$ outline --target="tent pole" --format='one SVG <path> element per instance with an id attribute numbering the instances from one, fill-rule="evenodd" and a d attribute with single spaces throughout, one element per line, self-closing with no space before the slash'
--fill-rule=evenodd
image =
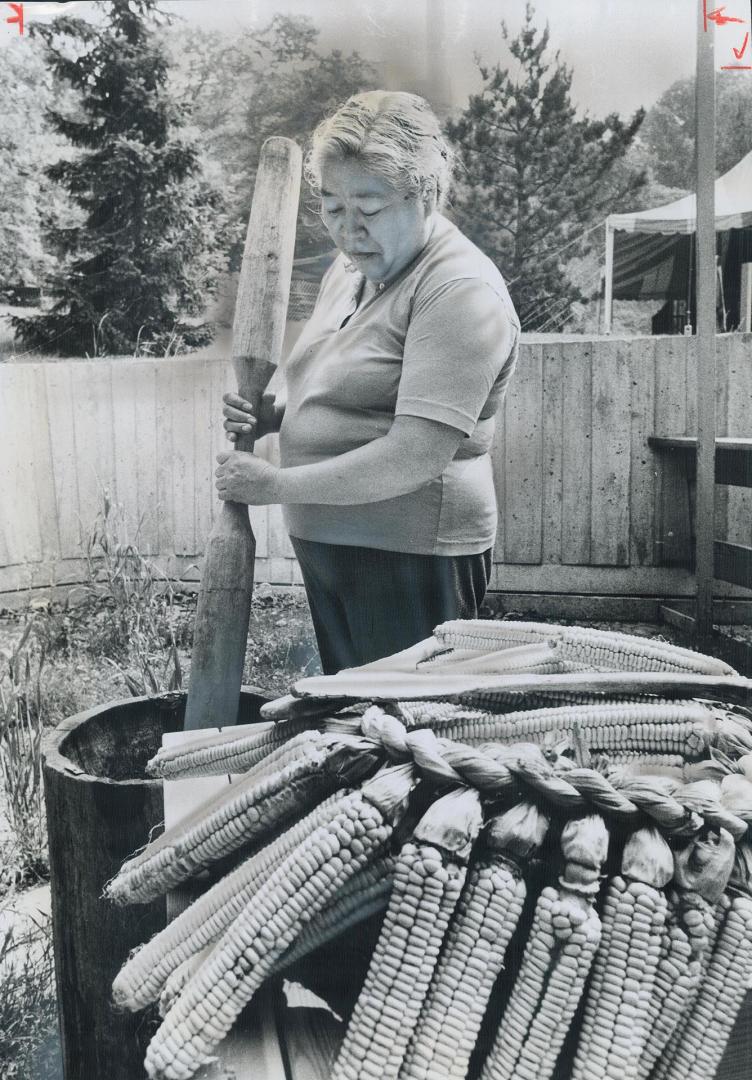
<path id="1" fill-rule="evenodd" d="M 614 232 L 607 218 L 606 223 L 606 249 L 605 274 L 604 319 L 604 334 L 610 334 L 612 326 L 613 286 Z"/>
<path id="2" fill-rule="evenodd" d="M 696 88 L 696 160 L 697 240 L 696 284 L 697 437 L 697 479 L 695 521 L 696 630 L 699 639 L 711 637 L 713 622 L 715 439 L 716 358 L 715 351 L 716 317 L 715 150 L 715 109 L 714 24 L 704 19 L 704 4 L 699 0 L 698 9 Z"/>

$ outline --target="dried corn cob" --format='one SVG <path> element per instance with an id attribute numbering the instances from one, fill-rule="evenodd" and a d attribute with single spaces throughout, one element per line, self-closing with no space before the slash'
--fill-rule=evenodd
<path id="1" fill-rule="evenodd" d="M 341 709 L 351 704 L 348 699 L 344 698 L 340 700 L 329 698 L 324 699 L 306 698 L 301 698 L 288 694 L 262 705 L 260 712 L 261 719 L 266 721 L 281 722 L 307 720 L 312 728 L 319 721 L 325 720 Z"/>
<path id="2" fill-rule="evenodd" d="M 164 833 L 141 853 L 127 862 L 105 890 L 106 897 L 118 903 L 148 902 L 226 855 L 251 842 L 259 842 L 277 827 L 301 816 L 314 804 L 353 779 L 363 775 L 375 764 L 377 757 L 363 752 L 365 746 L 354 743 L 329 745 L 323 751 L 313 746 L 299 758 L 270 775 L 244 778 L 204 804 L 187 819 Z"/>
<path id="3" fill-rule="evenodd" d="M 412 784 L 412 770 L 408 765 L 383 770 L 359 790 L 341 798 L 339 812 L 332 820 L 309 835 L 261 886 L 252 902 L 228 929 L 184 989 L 148 1046 L 145 1065 L 149 1077 L 169 1080 L 187 1080 L 210 1055 L 280 957 L 299 934 L 301 925 L 327 904 L 349 878 L 386 848 L 392 833 L 392 821 L 403 809 Z"/>
<path id="4" fill-rule="evenodd" d="M 700 986 L 704 959 L 709 958 L 709 942 L 714 930 L 713 908 L 723 895 L 734 865 L 735 846 L 731 835 L 723 830 L 705 829 L 684 848 L 674 853 L 674 886 L 668 895 L 670 917 L 664 935 L 654 991 L 650 1004 L 649 1034 L 640 1060 L 638 1076 L 646 1078 L 680 1026 L 689 1015 Z"/>
<path id="5" fill-rule="evenodd" d="M 578 664 L 571 668 L 567 659 L 561 656 L 556 643 L 543 640 L 541 642 L 511 647 L 494 651 L 472 650 L 450 650 L 423 662 L 417 666 L 417 672 L 429 674 L 434 671 L 454 673 L 490 673 L 497 674 L 519 672 L 555 673 L 567 670 L 586 670 Z"/>
<path id="6" fill-rule="evenodd" d="M 675 883 L 682 888 L 681 900 L 696 896 L 696 906 L 705 905 L 701 910 L 702 922 L 695 914 L 684 918 L 693 940 L 693 951 L 700 969 L 698 978 L 687 996 L 681 1017 L 663 1047 L 651 1075 L 657 1080 L 666 1080 L 674 1061 L 684 1044 L 685 1034 L 692 1017 L 695 1004 L 712 960 L 715 947 L 732 902 L 724 891 L 729 881 L 729 847 L 733 848 L 728 839 L 709 831 L 675 854 Z M 743 878 L 742 887 L 746 887 L 748 877 L 743 871 L 743 852 L 748 848 L 745 843 L 736 848 L 736 861 L 731 872 L 731 881 L 740 884 L 737 864 Z"/>
<path id="7" fill-rule="evenodd" d="M 670 849 L 654 827 L 633 833 L 625 845 L 622 861 L 622 876 L 611 878 L 603 912 L 603 938 L 596 958 L 572 1072 L 573 1080 L 634 1080 L 647 1036 L 646 1023 L 660 955 L 662 933 L 666 918 L 666 901 L 662 889 L 673 875 L 673 860 Z"/>
<path id="8" fill-rule="evenodd" d="M 596 815 L 568 822 L 562 833 L 562 849 L 566 862 L 559 889 L 545 887 L 539 897 L 520 969 L 490 1052 L 483 1066 L 480 1080 L 547 1080 L 552 1074 L 569 1026 L 576 1010 L 600 939 L 600 921 L 591 904 L 598 887 L 599 875 L 607 854 L 608 836 L 603 820 Z"/>
<path id="9" fill-rule="evenodd" d="M 733 898 L 717 938 L 695 1002 L 679 1043 L 674 1049 L 667 1066 L 656 1073 L 664 1080 L 710 1080 L 716 1072 L 743 1000 L 752 971 L 752 898 L 740 895 Z"/>
<path id="10" fill-rule="evenodd" d="M 702 703 L 680 701 L 663 704 L 643 703 L 637 704 L 607 703 L 528 710 L 495 715 L 455 707 L 443 708 L 441 718 L 431 719 L 430 703 L 424 703 L 424 709 L 411 708 L 407 717 L 409 726 L 429 726 L 448 739 L 468 743 L 519 741 L 531 739 L 537 741 L 571 734 L 577 729 L 590 750 L 612 752 L 669 753 L 685 757 L 699 756 L 705 749 L 720 721 L 720 713 Z"/>
<path id="11" fill-rule="evenodd" d="M 182 991 L 210 953 L 213 947 L 212 941 L 200 950 L 192 954 L 172 971 L 163 984 L 159 997 L 158 1008 L 159 1014 L 163 1019 L 172 1007 Z"/>
<path id="12" fill-rule="evenodd" d="M 650 1002 L 647 1025 L 648 1035 L 641 1055 L 637 1073 L 638 1080 L 647 1080 L 655 1064 L 690 1008 L 698 991 L 702 967 L 702 958 L 712 926 L 712 908 L 701 903 L 688 903 L 671 889 L 668 895 L 668 913 L 662 941 L 653 995 Z"/>
<path id="13" fill-rule="evenodd" d="M 696 999 L 712 958 L 714 947 L 724 923 L 731 901 L 725 893 L 706 917 L 704 927 L 697 930 L 698 937 L 701 937 L 704 930 L 704 941 L 698 953 L 700 971 L 697 984 L 691 988 L 682 1016 L 660 1054 L 651 1074 L 651 1080 L 666 1080 L 673 1061 L 684 1040 L 684 1035 L 692 1013 Z"/>
<path id="14" fill-rule="evenodd" d="M 186 745 L 163 747 L 147 762 L 146 775 L 165 779 L 177 779 L 190 776 L 217 775 L 246 771 L 301 733 L 309 732 L 314 726 L 308 718 L 302 718 L 264 728 L 259 731 L 238 733 L 228 728 L 220 733 L 198 737 Z"/>
<path id="15" fill-rule="evenodd" d="M 318 916 L 307 923 L 298 938 L 275 966 L 274 971 L 282 971 L 378 912 L 387 907 L 393 884 L 395 858 L 391 855 L 386 855 L 368 864 L 350 879 Z"/>
<path id="16" fill-rule="evenodd" d="M 441 1077 L 445 1080 L 464 1080 L 476 1039 L 495 980 L 502 967 L 506 950 L 521 913 L 526 891 L 522 869 L 544 840 L 549 820 L 532 804 L 521 803 L 490 821 L 485 831 L 485 852 L 472 865 L 415 1030 L 399 1075 L 401 1080 L 426 1080 Z"/>
<path id="17" fill-rule="evenodd" d="M 468 620 L 445 623 L 435 629 L 435 636 L 442 645 L 464 649 L 498 649 L 500 644 L 510 646 L 549 640 L 557 641 L 563 657 L 588 664 L 592 669 L 601 666 L 614 670 L 694 672 L 700 674 L 736 674 L 733 668 L 718 659 L 667 643 L 622 633 L 554 624 L 505 621 Z"/>
<path id="18" fill-rule="evenodd" d="M 478 689 L 457 696 L 451 700 L 458 706 L 496 714 L 506 712 L 579 705 L 610 704 L 668 704 L 670 699 L 637 692 L 631 694 L 607 695 L 601 692 L 580 692 L 561 690 L 547 690 L 542 686 L 540 689 L 524 691 L 510 691 L 487 689 Z M 400 702 L 409 705 L 417 704 L 428 705 L 439 703 L 429 701 L 425 702 Z"/>
<path id="19" fill-rule="evenodd" d="M 118 1007 L 138 1011 L 157 999 L 164 984 L 174 970 L 221 936 L 252 900 L 261 885 L 304 839 L 317 829 L 329 822 L 338 811 L 340 801 L 348 792 L 332 794 L 301 820 L 291 826 L 258 852 L 219 881 L 131 956 L 118 974 L 113 984 L 113 998 Z"/>
<path id="20" fill-rule="evenodd" d="M 472 789 L 459 789 L 436 801 L 418 824 L 412 841 L 404 845 L 396 864 L 394 887 L 380 936 L 332 1073 L 332 1080 L 392 1080 L 398 1076 L 407 1045 L 425 998 L 446 930 L 462 889 L 470 850 L 481 824 L 480 799 Z"/>

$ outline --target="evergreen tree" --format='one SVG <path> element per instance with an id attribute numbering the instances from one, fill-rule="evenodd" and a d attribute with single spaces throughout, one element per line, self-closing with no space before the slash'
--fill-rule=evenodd
<path id="1" fill-rule="evenodd" d="M 32 30 L 44 40 L 46 61 L 57 78 L 76 93 L 76 110 L 48 110 L 49 123 L 75 148 L 45 171 L 70 198 L 70 217 L 62 224 L 51 224 L 45 238 L 56 256 L 55 269 L 46 286 L 54 301 L 52 309 L 33 318 L 13 320 L 17 334 L 27 346 L 66 355 L 97 355 L 130 352 L 137 348 L 153 352 L 181 346 L 196 346 L 210 340 L 211 329 L 196 322 L 216 284 L 226 229 L 220 196 L 203 178 L 197 146 L 179 133 L 185 117 L 167 94 L 167 63 L 153 29 L 161 17 L 154 0 L 111 0 L 103 26 L 63 15 L 49 25 L 37 24 Z"/>
<path id="2" fill-rule="evenodd" d="M 585 230 L 637 190 L 645 180 L 643 174 L 613 167 L 621 162 L 644 117 L 641 109 L 625 124 L 615 113 L 602 120 L 578 117 L 570 96 L 572 71 L 548 52 L 549 26 L 539 33 L 533 24 L 534 9 L 528 3 L 522 30 L 511 42 L 505 24 L 502 33 L 520 69 L 517 79 L 499 64 L 490 67 L 478 61 L 484 89 L 470 97 L 468 106 L 455 122 L 448 122 L 448 134 L 457 146 L 462 169 L 454 203 L 455 215 L 466 233 L 503 271 L 524 329 L 560 330 L 568 320 L 571 303 L 584 297 L 566 274 L 565 263 Z"/>

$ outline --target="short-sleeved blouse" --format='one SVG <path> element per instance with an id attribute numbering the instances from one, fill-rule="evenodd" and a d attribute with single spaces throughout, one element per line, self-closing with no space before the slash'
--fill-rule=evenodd
<path id="1" fill-rule="evenodd" d="M 461 430 L 466 436 L 452 461 L 439 477 L 407 495 L 357 506 L 291 505 L 283 508 L 289 534 L 300 539 L 421 554 L 472 555 L 492 547 L 496 530 L 496 504 L 490 456 L 496 414 L 516 361 L 519 323 L 502 276 L 492 262 L 447 219 L 437 213 L 429 240 L 415 259 L 383 289 L 358 305 L 362 276 L 349 271 L 340 254 L 325 275 L 312 315 L 285 364 L 286 404 L 279 440 L 282 467 L 310 464 L 348 452 L 387 434 L 396 415 L 410 415 L 435 420 Z"/>

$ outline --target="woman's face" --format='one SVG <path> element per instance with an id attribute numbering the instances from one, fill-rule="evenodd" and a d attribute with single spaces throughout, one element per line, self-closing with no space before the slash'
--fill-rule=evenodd
<path id="1" fill-rule="evenodd" d="M 321 173 L 322 218 L 335 244 L 367 279 L 374 282 L 386 282 L 395 277 L 424 247 L 430 235 L 434 205 L 433 200 L 426 201 L 420 196 L 406 195 L 398 191 L 385 180 L 369 171 L 363 164 L 352 158 L 330 157 L 323 162 Z"/>

